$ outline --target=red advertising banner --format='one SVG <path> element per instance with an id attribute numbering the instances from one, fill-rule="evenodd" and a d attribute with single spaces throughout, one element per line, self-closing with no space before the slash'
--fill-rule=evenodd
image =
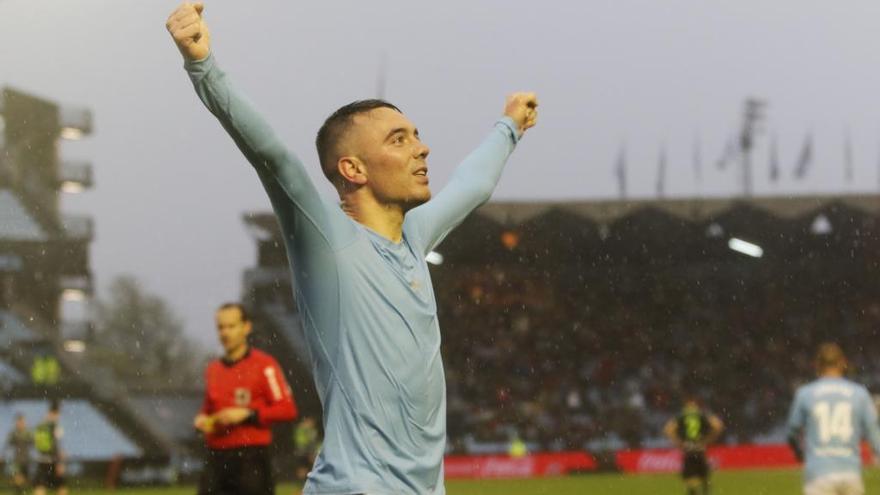
<path id="1" fill-rule="evenodd" d="M 526 478 L 564 475 L 574 471 L 597 470 L 597 463 L 594 457 L 585 452 L 561 452 L 559 453 L 542 453 L 518 457 L 494 455 L 488 456 L 450 456 L 445 458 L 445 472 L 446 478 Z"/>
<path id="2" fill-rule="evenodd" d="M 707 453 L 711 466 L 716 469 L 784 468 L 799 466 L 789 446 L 782 444 L 765 445 L 718 446 L 710 448 Z M 619 469 L 624 472 L 637 473 L 650 473 L 675 472 L 681 469 L 682 457 L 680 451 L 667 449 L 653 449 L 649 450 L 635 450 L 621 451 L 616 454 L 616 462 Z M 863 448 L 863 458 L 867 458 L 867 452 Z"/>

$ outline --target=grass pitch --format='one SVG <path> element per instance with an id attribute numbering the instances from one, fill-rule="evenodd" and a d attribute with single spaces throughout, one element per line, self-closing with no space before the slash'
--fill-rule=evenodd
<path id="1" fill-rule="evenodd" d="M 684 493 L 683 486 L 676 475 L 638 475 L 598 474 L 542 479 L 482 481 L 448 481 L 447 486 L 448 495 L 607 495 L 680 495 Z M 714 473 L 712 495 L 798 495 L 802 493 L 800 470 L 773 470 L 769 471 L 730 471 Z M 148 489 L 122 489 L 115 491 L 84 489 L 78 489 L 74 486 L 71 490 L 71 495 L 191 495 L 195 493 L 195 487 L 183 487 Z M 867 494 L 880 492 L 880 470 L 868 469 L 865 474 Z M 280 485 L 276 495 L 294 495 L 299 493 L 298 487 L 293 485 Z"/>

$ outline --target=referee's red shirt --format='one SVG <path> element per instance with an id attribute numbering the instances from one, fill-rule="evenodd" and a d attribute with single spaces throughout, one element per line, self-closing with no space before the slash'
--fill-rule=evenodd
<path id="1" fill-rule="evenodd" d="M 270 444 L 272 438 L 270 425 L 275 422 L 292 420 L 298 415 L 291 391 L 277 362 L 272 356 L 251 347 L 243 358 L 233 363 L 220 359 L 211 362 L 206 369 L 206 393 L 201 413 L 210 415 L 228 407 L 246 407 L 256 412 L 255 419 L 241 424 L 225 427 L 216 425 L 213 433 L 206 435 L 206 442 L 210 449 L 230 449 L 251 446 L 264 446 Z"/>

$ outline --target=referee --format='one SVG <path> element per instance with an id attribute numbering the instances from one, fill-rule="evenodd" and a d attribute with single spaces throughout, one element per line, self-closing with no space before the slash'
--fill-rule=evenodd
<path id="1" fill-rule="evenodd" d="M 237 303 L 226 303 L 216 311 L 216 323 L 220 341 L 224 349 L 224 357 L 209 363 L 205 374 L 206 390 L 202 411 L 194 418 L 194 426 L 205 435 L 208 451 L 206 463 L 199 485 L 199 495 L 270 495 L 275 493 L 269 447 L 272 437 L 270 427 L 272 423 L 295 419 L 297 411 L 290 389 L 276 360 L 269 355 L 249 346 L 247 339 L 253 327 L 245 307 Z"/>

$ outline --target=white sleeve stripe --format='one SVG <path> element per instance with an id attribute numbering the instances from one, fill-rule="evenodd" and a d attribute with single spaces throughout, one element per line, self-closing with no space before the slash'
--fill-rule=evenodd
<path id="1" fill-rule="evenodd" d="M 264 369 L 264 373 L 267 379 L 275 401 L 280 401 L 283 397 L 274 368 L 270 366 Z"/>

